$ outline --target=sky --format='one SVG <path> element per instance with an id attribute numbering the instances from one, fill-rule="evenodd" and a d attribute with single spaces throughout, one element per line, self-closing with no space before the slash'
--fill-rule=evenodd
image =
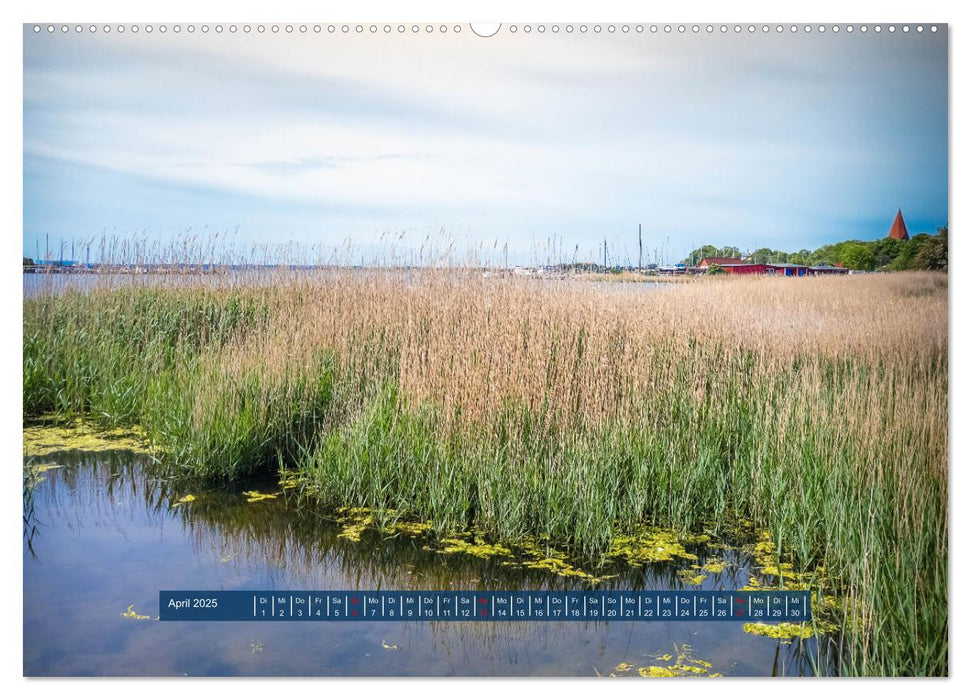
<path id="1" fill-rule="evenodd" d="M 884 236 L 900 208 L 912 234 L 948 224 L 948 121 L 947 32 L 789 32 L 701 32 L 600 31 L 503 29 L 488 39 L 463 30 L 377 33 L 295 31 L 236 33 L 154 31 L 38 32 L 24 25 L 24 256 L 39 257 L 101 237 L 169 242 L 218 234 L 240 248 L 296 243 L 369 259 L 388 254 L 407 255 L 441 239 L 493 262 L 601 261 L 605 239 L 610 264 L 637 264 L 637 225 L 642 225 L 644 262 L 674 262 L 702 244 L 797 250 L 851 238 L 870 240 Z"/>

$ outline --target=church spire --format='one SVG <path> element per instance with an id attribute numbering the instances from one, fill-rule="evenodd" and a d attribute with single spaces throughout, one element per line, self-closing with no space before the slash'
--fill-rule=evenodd
<path id="1" fill-rule="evenodd" d="M 909 239 L 909 235 L 901 212 L 898 208 L 898 211 L 888 234 L 888 237 L 900 241 L 905 241 Z"/>

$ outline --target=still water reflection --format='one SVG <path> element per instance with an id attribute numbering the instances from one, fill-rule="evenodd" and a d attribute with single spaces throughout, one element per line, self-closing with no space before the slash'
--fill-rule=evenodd
<path id="1" fill-rule="evenodd" d="M 637 668 L 658 663 L 654 658 L 688 644 L 694 656 L 711 662 L 711 671 L 729 675 L 811 674 L 807 646 L 744 634 L 740 624 L 667 622 L 545 623 L 382 622 L 164 623 L 157 621 L 159 589 L 561 589 L 581 586 L 578 582 L 457 555 L 438 554 L 412 539 L 371 537 L 355 543 L 337 537 L 340 528 L 294 497 L 248 503 L 242 492 L 253 488 L 274 491 L 275 484 L 252 483 L 232 488 L 205 488 L 167 481 L 133 455 L 115 453 L 53 455 L 57 468 L 46 470 L 25 500 L 24 589 L 24 674 L 29 675 L 426 675 L 579 676 L 608 675 L 622 662 Z M 680 588 L 673 566 L 630 571 L 608 583 L 613 588 Z M 749 576 L 744 553 L 730 551 L 726 571 L 705 581 L 703 588 L 733 589 L 744 585 Z M 173 505 L 189 492 L 197 497 L 190 503 Z M 122 616 L 129 608 L 148 620 Z"/>

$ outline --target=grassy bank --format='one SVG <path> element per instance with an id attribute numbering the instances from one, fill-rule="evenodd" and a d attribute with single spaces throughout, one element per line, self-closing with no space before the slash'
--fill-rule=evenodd
<path id="1" fill-rule="evenodd" d="M 442 534 L 473 527 L 502 541 L 542 534 L 593 557 L 644 522 L 685 531 L 731 526 L 743 517 L 771 529 L 777 549 L 807 571 L 824 567 L 832 589 L 846 602 L 844 673 L 895 675 L 947 673 L 947 276 L 921 273 L 830 279 L 709 279 L 657 289 L 566 281 L 498 279 L 452 271 L 408 278 L 398 273 L 309 273 L 252 284 L 142 287 L 133 285 L 24 301 L 24 415 L 91 416 L 108 425 L 140 424 L 175 468 L 227 479 L 283 465 L 303 472 L 326 504 L 361 506 L 428 521 Z"/>

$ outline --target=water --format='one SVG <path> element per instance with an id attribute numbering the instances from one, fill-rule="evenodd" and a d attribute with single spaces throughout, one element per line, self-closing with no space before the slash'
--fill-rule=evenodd
<path id="1" fill-rule="evenodd" d="M 267 277 L 256 272 L 241 271 L 217 275 L 194 273 L 170 274 L 148 273 L 134 273 L 40 274 L 26 273 L 22 275 L 22 291 L 25 299 L 47 296 L 54 296 L 70 292 L 90 293 L 100 290 L 108 290 L 129 286 L 164 287 L 197 286 L 242 283 L 254 284 Z M 280 279 L 288 273 L 276 273 Z"/>
<path id="2" fill-rule="evenodd" d="M 293 497 L 247 503 L 242 490 L 276 491 L 274 482 L 215 489 L 166 481 L 130 452 L 76 453 L 57 454 L 43 460 L 64 466 L 46 471 L 24 503 L 29 533 L 24 542 L 24 674 L 32 676 L 84 675 L 157 676 L 183 675 L 512 676 L 591 676 L 610 673 L 623 661 L 636 667 L 665 664 L 654 657 L 690 645 L 690 656 L 712 663 L 710 671 L 730 675 L 795 675 L 812 673 L 805 656 L 810 646 L 749 635 L 736 623 L 632 622 L 588 623 L 334 622 L 174 623 L 157 621 L 159 589 L 559 589 L 580 587 L 580 583 L 459 555 L 445 555 L 424 549 L 418 540 L 369 537 L 358 543 L 338 538 L 339 527 Z M 673 566 L 632 571 L 608 583 L 615 589 L 681 588 Z M 740 550 L 721 554 L 730 565 L 704 582 L 703 588 L 736 589 L 748 582 L 748 561 Z M 191 504 L 171 505 L 189 491 L 197 497 Z M 129 606 L 147 620 L 122 617 Z"/>

